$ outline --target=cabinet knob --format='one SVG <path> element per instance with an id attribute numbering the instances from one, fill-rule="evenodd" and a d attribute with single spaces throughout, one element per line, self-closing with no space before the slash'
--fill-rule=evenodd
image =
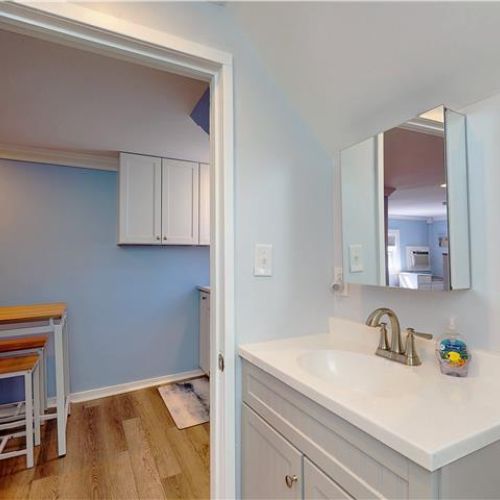
<path id="1" fill-rule="evenodd" d="M 159 240 L 161 239 L 160 236 L 156 236 L 156 240 L 160 241 Z"/>
<path id="2" fill-rule="evenodd" d="M 167 237 L 165 236 L 164 235 L 163 240 L 167 240 Z"/>
<path id="3" fill-rule="evenodd" d="M 294 484 L 294 483 L 298 481 L 298 479 L 296 475 L 290 476 L 291 475 L 286 475 L 285 477 L 285 481 L 288 488 L 292 488 Z"/>

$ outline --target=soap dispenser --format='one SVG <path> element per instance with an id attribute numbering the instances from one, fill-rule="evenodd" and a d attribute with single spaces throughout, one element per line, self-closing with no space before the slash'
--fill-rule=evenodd
<path id="1" fill-rule="evenodd" d="M 471 357 L 465 342 L 456 330 L 454 317 L 450 317 L 448 327 L 444 335 L 437 339 L 436 344 L 436 353 L 440 366 L 441 372 L 446 375 L 458 377 L 466 377 L 468 373 L 468 369 Z"/>

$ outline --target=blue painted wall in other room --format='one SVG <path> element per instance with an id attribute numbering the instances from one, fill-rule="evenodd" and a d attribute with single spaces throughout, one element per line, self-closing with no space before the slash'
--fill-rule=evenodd
<path id="1" fill-rule="evenodd" d="M 116 245 L 117 209 L 117 174 L 112 172 L 0 161 L 0 305 L 64 300 L 69 305 L 71 388 L 74 392 L 190 370 L 198 367 L 198 296 L 195 286 L 209 283 L 209 249 L 205 247 L 120 247 Z M 0 400 L 13 399 L 19 392 L 4 381 L 0 386 Z M 50 358 L 49 367 L 52 373 L 53 363 Z"/>
<path id="2" fill-rule="evenodd" d="M 429 244 L 431 256 L 431 264 L 433 275 L 443 277 L 443 254 L 448 254 L 448 247 L 439 247 L 439 237 L 447 236 L 448 232 L 446 219 L 441 221 L 435 221 L 428 226 L 429 234 Z"/>
<path id="3" fill-rule="evenodd" d="M 400 234 L 400 254 L 401 270 L 407 270 L 406 257 L 406 246 L 428 246 L 428 231 L 427 222 L 424 220 L 390 219 L 389 221 L 389 229 L 399 230 Z"/>
<path id="4" fill-rule="evenodd" d="M 427 246 L 430 248 L 431 266 L 431 271 L 434 276 L 443 277 L 443 260 L 442 256 L 443 252 L 447 252 L 447 248 L 439 247 L 438 237 L 447 234 L 447 221 L 436 221 L 429 223 L 425 220 L 415 220 L 390 218 L 389 221 L 389 229 L 400 230 L 400 252 L 401 266 L 402 270 L 406 270 L 406 246 Z"/>

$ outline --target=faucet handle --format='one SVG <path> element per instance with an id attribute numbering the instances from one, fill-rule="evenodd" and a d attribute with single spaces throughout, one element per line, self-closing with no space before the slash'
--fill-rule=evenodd
<path id="1" fill-rule="evenodd" d="M 378 348 L 385 351 L 390 351 L 387 333 L 387 323 L 383 322 L 381 322 L 377 325 L 380 329 L 380 335 L 379 344 Z"/>
<path id="2" fill-rule="evenodd" d="M 406 364 L 410 366 L 417 366 L 422 364 L 421 360 L 417 353 L 415 348 L 414 337 L 416 336 L 427 339 L 432 339 L 433 335 L 428 333 L 417 332 L 412 328 L 407 328 L 406 331 L 407 332 L 405 354 L 406 360 Z"/>
<path id="3" fill-rule="evenodd" d="M 406 330 L 408 335 L 413 335 L 417 336 L 421 338 L 427 339 L 429 340 L 433 338 L 433 335 L 429 333 L 420 332 L 416 331 L 412 328 L 407 328 Z"/>

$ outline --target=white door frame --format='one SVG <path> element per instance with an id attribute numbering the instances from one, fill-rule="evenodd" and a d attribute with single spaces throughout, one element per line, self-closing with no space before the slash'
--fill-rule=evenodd
<path id="1" fill-rule="evenodd" d="M 211 405 L 211 498 L 235 498 L 235 357 L 234 318 L 234 211 L 233 167 L 234 163 L 233 138 L 233 78 L 232 55 L 159 31 L 103 14 L 81 6 L 65 3 L 0 3 L 0 27 L 89 50 L 210 82 L 211 94 L 211 201 L 211 249 L 210 253 L 212 294 L 211 299 Z M 219 371 L 217 360 L 219 353 L 223 354 L 225 362 L 224 372 Z"/>

